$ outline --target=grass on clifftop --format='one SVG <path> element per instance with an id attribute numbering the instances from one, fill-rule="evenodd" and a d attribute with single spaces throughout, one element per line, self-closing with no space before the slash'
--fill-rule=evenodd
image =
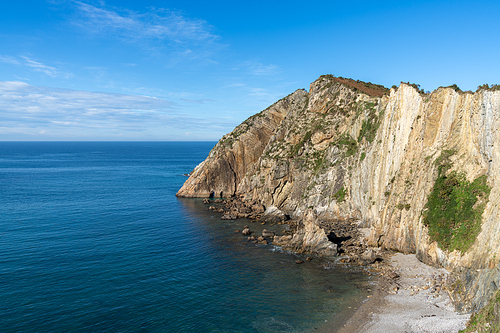
<path id="1" fill-rule="evenodd" d="M 487 184 L 487 177 L 483 176 L 476 178 L 472 183 L 467 180 L 464 174 L 453 171 L 447 174 L 447 171 L 452 167 L 449 158 L 454 152 L 445 150 L 437 161 L 439 170 L 437 179 L 428 200 L 424 214 L 424 224 L 428 226 L 431 239 L 437 241 L 441 248 L 449 251 L 458 250 L 463 253 L 467 251 L 474 242 L 481 229 L 481 220 L 483 211 L 488 199 L 490 188 Z"/>
<path id="2" fill-rule="evenodd" d="M 492 297 L 487 305 L 477 313 L 473 315 L 469 321 L 465 330 L 460 331 L 461 333 L 474 332 L 500 332 L 500 291 L 496 291 L 498 292 Z"/>
<path id="3" fill-rule="evenodd" d="M 360 91 L 370 96 L 378 97 L 382 97 L 383 95 L 388 94 L 390 90 L 382 85 L 374 84 L 370 82 L 362 82 L 364 81 L 349 79 L 351 78 L 336 77 L 330 74 L 326 75 L 322 75 L 321 78 L 329 79 L 336 82 L 340 83 L 348 87 L 354 91 Z"/>

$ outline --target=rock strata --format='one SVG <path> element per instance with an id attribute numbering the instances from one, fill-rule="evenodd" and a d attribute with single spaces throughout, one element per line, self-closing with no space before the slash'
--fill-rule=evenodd
<path id="1" fill-rule="evenodd" d="M 325 75 L 311 84 L 309 91 L 298 90 L 245 121 L 220 140 L 206 159 L 191 172 L 189 178 L 176 195 L 183 197 L 218 198 L 220 205 L 212 209 L 228 217 L 247 218 L 268 225 L 285 223 L 290 226 L 290 234 L 274 236 L 273 242 L 293 251 L 329 255 L 347 256 L 345 261 L 377 263 L 379 252 L 387 249 L 407 253 L 415 253 L 418 259 L 428 264 L 445 268 L 452 273 L 448 289 L 457 308 L 464 312 L 476 311 L 485 305 L 500 284 L 499 264 L 500 258 L 500 187 L 496 182 L 500 177 L 500 90 L 483 86 L 474 93 L 461 91 L 455 87 L 442 87 L 430 93 L 424 93 L 415 85 L 404 83 L 390 89 L 368 83 Z M 430 198 L 447 203 L 452 196 L 459 203 L 451 208 L 441 207 L 448 217 L 433 220 Z M 460 207 L 466 207 L 473 217 L 458 221 Z M 443 231 L 436 231 L 435 226 L 450 225 Z"/>

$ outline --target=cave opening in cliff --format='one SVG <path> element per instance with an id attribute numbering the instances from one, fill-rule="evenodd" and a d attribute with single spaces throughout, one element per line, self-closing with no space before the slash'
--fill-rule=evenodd
<path id="1" fill-rule="evenodd" d="M 344 253 L 344 251 L 342 247 L 342 244 L 346 241 L 350 240 L 353 237 L 349 236 L 339 236 L 334 233 L 336 232 L 331 231 L 327 236 L 328 240 L 333 243 L 337 245 L 338 251 L 340 253 Z"/>

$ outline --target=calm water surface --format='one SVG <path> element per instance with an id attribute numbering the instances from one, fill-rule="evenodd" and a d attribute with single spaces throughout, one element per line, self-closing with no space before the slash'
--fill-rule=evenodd
<path id="1" fill-rule="evenodd" d="M 223 221 L 198 199 L 178 199 L 174 195 L 186 179 L 184 175 L 204 160 L 215 142 L 115 142 L 0 142 L 0 332 L 308 332 L 328 322 L 335 326 L 335 315 L 365 296 L 366 277 L 358 271 L 338 268 L 327 260 L 316 259 L 297 266 L 295 260 L 303 258 L 283 251 L 271 245 L 257 245 L 246 242 L 244 236 L 234 231 L 249 223 L 252 230 L 261 231 L 263 226 L 243 220 Z"/>

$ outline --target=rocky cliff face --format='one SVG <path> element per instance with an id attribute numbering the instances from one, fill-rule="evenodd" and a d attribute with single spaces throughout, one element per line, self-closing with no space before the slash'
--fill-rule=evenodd
<path id="1" fill-rule="evenodd" d="M 369 228 L 370 234 L 367 240 L 370 245 L 415 254 L 426 263 L 445 267 L 453 272 L 454 282 L 449 287 L 458 308 L 464 311 L 474 311 L 484 306 L 499 284 L 500 232 L 499 209 L 500 197 L 500 90 L 482 89 L 474 93 L 457 91 L 451 88 L 441 88 L 427 94 L 404 82 L 398 88 L 386 89 L 380 86 L 324 75 L 311 84 L 309 92 L 298 90 L 260 113 L 248 119 L 220 140 L 210 153 L 209 157 L 196 168 L 177 195 L 185 197 L 235 196 L 247 201 L 258 201 L 266 207 L 275 207 L 295 219 L 303 219 L 303 227 L 294 236 L 279 240 L 293 249 L 315 241 L 322 221 L 357 220 L 360 227 Z"/>

